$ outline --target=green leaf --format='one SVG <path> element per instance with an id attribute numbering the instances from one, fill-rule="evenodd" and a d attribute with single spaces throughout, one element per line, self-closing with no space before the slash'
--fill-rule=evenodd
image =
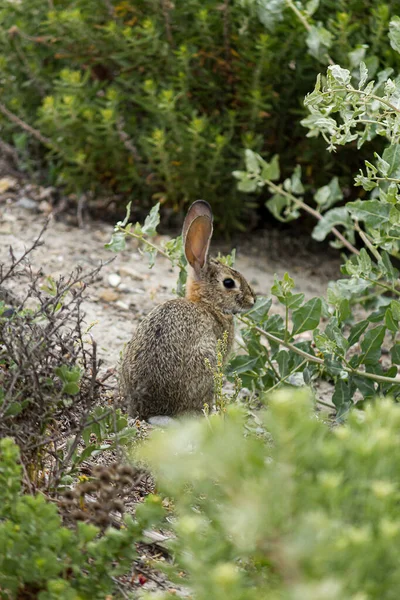
<path id="1" fill-rule="evenodd" d="M 274 314 L 270 316 L 263 326 L 263 329 L 268 332 L 277 337 L 282 338 L 283 333 L 285 329 L 283 318 L 279 315 Z"/>
<path id="2" fill-rule="evenodd" d="M 253 371 L 259 362 L 259 357 L 252 357 L 248 355 L 238 355 L 231 360 L 226 370 L 227 376 L 232 376 L 235 372 L 239 375 L 251 371 Z"/>
<path id="3" fill-rule="evenodd" d="M 389 165 L 388 176 L 394 178 L 399 178 L 400 174 L 400 146 L 398 143 L 394 143 L 384 149 L 382 157 Z"/>
<path id="4" fill-rule="evenodd" d="M 310 27 L 307 35 L 306 42 L 309 52 L 313 57 L 322 62 L 327 62 L 326 54 L 327 56 L 327 51 L 332 45 L 333 36 L 328 30 L 321 26 L 314 26 L 314 25 Z"/>
<path id="5" fill-rule="evenodd" d="M 339 182 L 337 177 L 333 177 L 330 182 L 330 183 L 318 189 L 314 196 L 314 200 L 324 209 L 328 209 L 337 202 L 343 199 L 343 195 L 340 187 Z"/>
<path id="6" fill-rule="evenodd" d="M 337 319 L 334 317 L 330 319 L 330 320 L 325 329 L 325 333 L 330 340 L 334 341 L 338 348 L 344 353 L 347 351 L 348 345 L 348 341 L 343 335 L 340 329 L 337 324 Z"/>
<path id="7" fill-rule="evenodd" d="M 159 213 L 160 203 L 157 203 L 151 210 L 149 214 L 146 218 L 143 227 L 142 225 L 142 230 L 143 234 L 150 236 L 154 236 L 156 233 L 156 229 L 160 222 L 160 217 Z"/>
<path id="8" fill-rule="evenodd" d="M 377 152 L 374 152 L 374 155 L 377 161 L 377 166 L 380 173 L 383 177 L 385 177 L 389 174 L 390 164 L 387 162 L 381 157 L 379 155 Z"/>
<path id="9" fill-rule="evenodd" d="M 260 169 L 260 164 L 258 155 L 250 149 L 246 149 L 245 152 L 245 163 L 247 171 L 251 173 L 259 173 Z"/>
<path id="10" fill-rule="evenodd" d="M 250 317 L 253 321 L 257 323 L 261 323 L 267 319 L 269 310 L 271 306 L 272 302 L 272 298 L 261 297 L 257 297 L 255 305 L 248 311 L 245 314 L 246 317 Z"/>
<path id="11" fill-rule="evenodd" d="M 366 333 L 362 342 L 361 343 L 361 349 L 363 353 L 361 357 L 361 363 L 368 365 L 373 365 L 378 362 L 381 355 L 381 347 L 384 339 L 386 328 L 383 324 L 370 330 Z"/>
<path id="12" fill-rule="evenodd" d="M 266 202 L 266 206 L 270 211 L 276 219 L 282 222 L 289 222 L 299 217 L 300 213 L 296 206 L 291 210 L 284 210 L 291 206 L 290 200 L 285 196 L 281 194 L 275 194 Z"/>
<path id="13" fill-rule="evenodd" d="M 146 246 L 140 251 L 147 257 L 148 261 L 148 265 L 150 269 L 154 266 L 156 257 L 157 255 L 157 250 L 158 249 L 147 246 Z"/>
<path id="14" fill-rule="evenodd" d="M 398 325 L 398 321 L 394 320 L 392 311 L 390 307 L 386 309 L 385 314 L 385 324 L 388 330 L 394 333 L 397 333 L 399 328 Z"/>
<path id="15" fill-rule="evenodd" d="M 394 16 L 389 24 L 389 37 L 390 43 L 393 49 L 399 53 L 400 53 L 400 16 Z"/>
<path id="16" fill-rule="evenodd" d="M 79 393 L 80 389 L 79 385 L 73 382 L 68 382 L 70 383 L 66 383 L 63 387 L 62 392 L 69 395 L 75 395 Z"/>
<path id="17" fill-rule="evenodd" d="M 306 3 L 305 7 L 305 11 L 310 17 L 315 13 L 319 6 L 319 0 L 310 0 Z"/>
<path id="18" fill-rule="evenodd" d="M 400 321 L 400 301 L 396 300 L 392 300 L 390 304 L 393 316 L 396 321 Z"/>
<path id="19" fill-rule="evenodd" d="M 293 312 L 292 318 L 293 322 L 293 330 L 292 335 L 315 329 L 320 322 L 322 306 L 321 299 L 319 298 L 313 298 L 307 302 L 300 308 Z"/>
<path id="20" fill-rule="evenodd" d="M 351 214 L 354 217 L 360 221 L 364 221 L 369 227 L 378 227 L 385 223 L 389 223 L 390 205 L 388 204 L 384 204 L 378 200 L 370 200 L 366 201 L 358 200 L 346 204 L 346 208 Z"/>
<path id="21" fill-rule="evenodd" d="M 261 173 L 261 177 L 265 180 L 275 181 L 279 179 L 280 177 L 279 159 L 279 155 L 275 154 L 269 163 L 263 161 L 263 164 Z"/>
<path id="22" fill-rule="evenodd" d="M 349 347 L 357 343 L 361 336 L 367 328 L 370 322 L 366 319 L 367 320 L 363 320 L 356 324 L 351 328 L 350 333 L 348 339 L 348 343 Z"/>
<path id="23" fill-rule="evenodd" d="M 339 207 L 330 210 L 325 214 L 315 227 L 312 232 L 312 238 L 318 241 L 323 241 L 326 237 L 336 225 L 343 225 L 346 227 L 352 227 L 352 221 L 347 211 L 346 207 Z"/>
<path id="24" fill-rule="evenodd" d="M 335 305 L 339 303 L 344 299 L 351 299 L 366 291 L 371 285 L 369 282 L 362 279 L 353 278 L 349 279 L 342 279 L 328 283 L 327 298 L 328 302 Z"/>
<path id="25" fill-rule="evenodd" d="M 291 295 L 291 291 L 294 287 L 294 281 L 286 271 L 282 279 L 283 280 L 278 280 L 276 273 L 274 276 L 274 283 L 271 289 L 271 293 L 277 297 L 280 302 L 284 304 L 287 296 Z"/>
<path id="26" fill-rule="evenodd" d="M 105 248 L 109 249 L 114 252 L 119 252 L 125 250 L 126 246 L 126 237 L 124 232 L 115 232 L 114 234 L 113 232 L 111 239 L 109 243 L 105 244 Z"/>
<path id="27" fill-rule="evenodd" d="M 277 23 L 283 20 L 283 10 L 286 4 L 284 0 L 258 0 L 256 5 L 257 15 L 261 23 L 272 33 L 275 29 Z"/>
<path id="28" fill-rule="evenodd" d="M 397 365 L 400 365 L 400 343 L 398 342 L 397 341 L 392 347 L 390 351 L 392 362 L 393 363 Z"/>
<path id="29" fill-rule="evenodd" d="M 256 191 L 257 187 L 257 181 L 254 179 L 252 179 L 247 176 L 247 177 L 240 180 L 237 186 L 238 190 L 242 192 L 249 193 Z"/>
<path id="30" fill-rule="evenodd" d="M 382 251 L 381 256 L 382 260 L 379 261 L 379 265 L 382 270 L 383 274 L 395 284 L 399 276 L 399 271 L 392 264 L 391 259 L 389 255 L 386 251 Z"/>
<path id="31" fill-rule="evenodd" d="M 339 378 L 336 382 L 335 389 L 332 397 L 332 401 L 336 408 L 338 413 L 338 417 L 342 416 L 346 412 L 347 412 L 352 403 L 352 398 L 349 387 L 348 383 L 343 380 Z"/>
<path id="32" fill-rule="evenodd" d="M 123 221 L 120 223 L 121 227 L 125 227 L 129 221 L 131 212 L 131 206 L 132 202 L 130 202 L 127 204 L 126 211 L 126 215 Z"/>
<path id="33" fill-rule="evenodd" d="M 364 399 L 374 398 L 376 394 L 375 383 L 371 380 L 367 378 L 359 376 L 352 376 L 352 380 L 361 393 Z"/>
<path id="34" fill-rule="evenodd" d="M 328 67 L 328 77 L 329 75 L 341 86 L 346 86 L 350 83 L 351 79 L 351 74 L 349 70 L 342 68 L 338 65 L 333 65 Z"/>
<path id="35" fill-rule="evenodd" d="M 22 412 L 23 408 L 23 407 L 22 403 L 18 402 L 12 402 L 7 408 L 4 413 L 4 417 L 16 416 Z"/>
<path id="36" fill-rule="evenodd" d="M 364 62 L 361 62 L 360 65 L 360 79 L 358 89 L 362 89 L 364 86 L 368 78 L 368 70 Z"/>
<path id="37" fill-rule="evenodd" d="M 302 174 L 300 165 L 296 165 L 290 181 L 291 181 L 291 192 L 298 195 L 303 194 L 305 190 L 301 181 L 301 174 Z"/>
<path id="38" fill-rule="evenodd" d="M 295 294 L 289 294 L 285 300 L 285 305 L 290 309 L 294 310 L 300 307 L 302 304 L 304 300 L 304 294 L 302 293 L 297 293 Z"/>

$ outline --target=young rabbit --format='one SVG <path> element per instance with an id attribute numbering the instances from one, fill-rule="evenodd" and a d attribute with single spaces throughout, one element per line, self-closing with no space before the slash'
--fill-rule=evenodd
<path id="1" fill-rule="evenodd" d="M 129 405 L 130 414 L 141 419 L 164 415 L 171 416 L 181 413 L 202 411 L 205 403 L 212 407 L 214 385 L 212 372 L 206 363 L 206 358 L 215 368 L 217 343 L 226 330 L 228 337 L 228 355 L 232 346 L 234 335 L 233 315 L 251 308 L 255 302 L 255 295 L 249 284 L 239 272 L 213 259 L 209 259 L 208 254 L 213 228 L 213 218 L 210 205 L 202 200 L 197 200 L 189 208 L 183 227 L 183 237 L 185 254 L 190 267 L 186 289 L 186 297 L 168 301 L 152 310 L 140 323 L 133 338 L 125 348 L 120 369 L 120 392 Z"/>

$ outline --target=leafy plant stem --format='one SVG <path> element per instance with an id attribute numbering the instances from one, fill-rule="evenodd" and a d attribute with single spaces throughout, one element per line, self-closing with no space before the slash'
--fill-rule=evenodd
<path id="1" fill-rule="evenodd" d="M 149 247 L 155 250 L 160 254 L 172 262 L 171 259 L 166 252 L 165 252 L 159 247 L 154 244 L 142 236 L 144 235 L 137 234 L 131 231 L 128 231 L 123 227 L 119 225 L 116 225 L 115 230 L 121 232 L 142 242 L 148 246 Z"/>
<path id="2" fill-rule="evenodd" d="M 267 391 L 268 394 L 278 387 L 280 384 L 285 382 L 292 375 L 302 368 L 308 361 L 308 359 L 306 359 L 301 363 L 292 371 L 282 378 L 274 385 L 270 388 Z"/>
<path id="3" fill-rule="evenodd" d="M 294 202 L 300 207 L 307 212 L 319 220 L 323 220 L 323 215 L 322 215 L 314 209 L 301 200 L 290 193 L 283 190 L 282 186 L 274 184 L 271 180 L 265 180 L 266 185 L 277 193 L 284 196 L 288 198 Z M 346 248 L 354 254 L 359 255 L 359 251 L 340 233 L 336 227 L 332 227 L 331 231 L 342 243 Z"/>
<path id="4" fill-rule="evenodd" d="M 311 26 L 308 22 L 306 18 L 303 14 L 296 6 L 292 0 L 286 0 L 286 4 L 294 13 L 298 19 L 303 25 L 305 29 L 309 32 L 311 30 Z"/>
<path id="5" fill-rule="evenodd" d="M 302 350 L 294 345 L 279 338 L 257 326 L 253 325 L 247 321 L 242 317 L 238 318 L 247 325 L 252 326 L 255 330 L 268 339 L 285 347 L 312 362 L 324 365 L 324 360 L 310 354 Z M 349 373 L 375 381 L 379 383 L 389 383 L 393 384 L 400 383 L 400 377 L 395 377 L 393 378 L 371 373 L 361 371 L 344 366 L 343 370 Z"/>
<path id="6" fill-rule="evenodd" d="M 356 230 L 359 234 L 364 243 L 368 248 L 373 256 L 379 261 L 381 261 L 381 257 L 377 249 L 374 247 L 369 238 L 361 228 L 357 220 L 354 221 L 354 226 Z"/>
<path id="7" fill-rule="evenodd" d="M 400 109 L 388 101 L 374 94 L 369 94 L 362 90 L 357 90 L 351 86 L 347 87 L 335 89 L 335 93 L 345 92 L 348 93 L 354 93 L 363 96 L 367 95 L 369 99 L 373 99 L 390 108 L 394 112 L 400 114 Z M 321 96 L 332 95 L 332 91 L 328 91 L 326 92 L 321 92 Z"/>
<path id="8" fill-rule="evenodd" d="M 379 281 L 373 280 L 373 279 L 366 276 L 362 276 L 362 280 L 363 279 L 386 290 L 399 296 L 400 296 L 400 291 L 393 287 L 391 287 Z"/>
<path id="9" fill-rule="evenodd" d="M 308 33 L 309 32 L 311 31 L 311 26 L 308 21 L 306 17 L 304 15 L 296 6 L 293 1 L 294 0 L 284 0 L 286 1 L 286 5 L 292 10 L 298 19 L 302 24 Z M 327 52 L 326 56 L 330 65 L 331 65 L 335 64 L 333 60 Z"/>

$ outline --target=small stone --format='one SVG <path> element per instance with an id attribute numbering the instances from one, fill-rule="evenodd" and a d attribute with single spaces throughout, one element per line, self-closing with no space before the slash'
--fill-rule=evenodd
<path id="1" fill-rule="evenodd" d="M 45 200 L 51 198 L 54 192 L 55 192 L 55 188 L 53 187 L 49 187 L 45 188 L 40 188 L 39 195 L 40 196 L 38 196 L 40 200 Z"/>
<path id="2" fill-rule="evenodd" d="M 115 304 L 117 307 L 123 310 L 129 310 L 129 308 L 130 308 L 128 304 L 124 302 L 119 300 Z"/>
<path id="3" fill-rule="evenodd" d="M 145 290 L 140 288 L 133 288 L 129 291 L 132 293 L 137 294 L 145 294 Z"/>
<path id="4" fill-rule="evenodd" d="M 119 295 L 116 291 L 109 289 L 105 289 L 99 294 L 99 298 L 104 301 L 107 302 L 114 302 L 119 299 Z"/>
<path id="5" fill-rule="evenodd" d="M 16 205 L 28 210 L 37 210 L 38 207 L 36 202 L 30 198 L 26 197 L 27 196 L 23 196 L 17 201 Z"/>
<path id="6" fill-rule="evenodd" d="M 113 287 L 118 287 L 121 282 L 121 278 L 118 274 L 114 273 L 108 276 L 108 283 Z"/>
<path id="7" fill-rule="evenodd" d="M 119 267 L 119 275 L 129 277 L 135 280 L 142 281 L 146 278 L 145 276 L 139 273 L 139 272 L 132 268 L 127 266 L 123 266 Z"/>
<path id="8" fill-rule="evenodd" d="M 52 211 L 52 207 L 50 203 L 45 200 L 42 200 L 39 204 L 39 210 L 43 213 L 47 215 L 49 215 Z"/>
<path id="9" fill-rule="evenodd" d="M 5 177 L 0 179 L 0 194 L 5 192 L 9 190 L 10 189 L 15 188 L 17 184 L 17 180 L 11 177 Z"/>

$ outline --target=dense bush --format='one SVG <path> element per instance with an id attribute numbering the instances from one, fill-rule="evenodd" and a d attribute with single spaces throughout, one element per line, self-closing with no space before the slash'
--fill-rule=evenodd
<path id="1" fill-rule="evenodd" d="M 41 600 L 102 600 L 115 591 L 115 577 L 130 571 L 132 561 L 136 554 L 135 542 L 141 538 L 143 527 L 150 523 L 150 514 L 155 512 L 150 499 L 150 510 L 143 506 L 136 521 L 127 516 L 121 529 L 109 528 L 100 536 L 100 529 L 92 524 L 78 522 L 76 530 L 63 527 L 56 505 L 47 501 L 44 496 L 24 494 L 21 484 L 22 470 L 18 463 L 19 449 L 9 437 L 0 441 L 0 597 L 5 600 L 20 598 L 37 598 Z"/>
<path id="2" fill-rule="evenodd" d="M 15 142 L 27 167 L 46 150 L 46 162 L 51 180 L 65 183 L 68 191 L 108 194 L 123 205 L 129 197 L 135 207 L 161 199 L 175 209 L 199 196 L 212 202 L 221 228 L 241 227 L 243 212 L 255 202 L 237 191 L 230 173 L 240 166 L 243 146 L 258 152 L 280 153 L 284 170 L 301 161 L 311 185 L 323 185 L 331 173 L 348 178 L 354 158 L 345 152 L 334 161 L 322 152 L 319 141 L 305 139 L 299 121 L 304 112 L 303 100 L 322 64 L 332 59 L 352 69 L 364 58 L 372 76 L 379 68 L 399 65 L 398 57 L 386 40 L 391 7 L 375 0 L 340 2 L 325 0 L 294 4 L 291 0 L 190 1 L 173 4 L 168 0 L 134 1 L 62 0 L 50 4 L 37 0 L 3 3 L 0 13 L 0 88 L 2 99 L 0 106 L 2 135 Z M 36 129 L 26 128 L 17 117 Z"/>
<path id="3" fill-rule="evenodd" d="M 397 547 L 400 541 L 399 472 L 398 430 L 400 425 L 400 408 L 387 400 L 369 405 L 365 412 L 352 412 L 346 425 L 332 429 L 314 413 L 306 392 L 281 391 L 272 399 L 268 410 L 261 415 L 256 434 L 239 409 L 230 410 L 226 418 L 215 416 L 201 422 L 190 422 L 153 440 L 144 453 L 158 475 L 160 486 L 175 503 L 177 517 L 174 527 L 177 537 L 175 544 L 178 571 L 183 568 L 187 574 L 187 583 L 194 592 L 197 600 L 256 600 L 260 599 L 321 600 L 390 600 L 398 597 L 400 582 Z M 263 426 L 272 434 L 272 444 L 264 439 Z"/>
<path id="4" fill-rule="evenodd" d="M 88 285 L 97 277 L 101 266 L 85 273 L 79 268 L 67 276 L 54 279 L 33 268 L 30 259 L 36 248 L 42 244 L 42 232 L 25 253 L 17 258 L 11 247 L 9 262 L 0 265 L 0 438 L 10 436 L 19 445 L 28 485 L 55 493 L 59 487 L 69 484 L 83 462 L 103 450 L 110 450 L 131 439 L 136 433 L 135 428 L 129 428 L 127 420 L 115 406 L 109 406 L 110 392 L 103 385 L 103 377 L 99 377 L 100 360 L 97 355 L 97 347 L 88 330 L 82 306 Z M 10 289 L 18 290 L 18 295 L 10 294 Z"/>

